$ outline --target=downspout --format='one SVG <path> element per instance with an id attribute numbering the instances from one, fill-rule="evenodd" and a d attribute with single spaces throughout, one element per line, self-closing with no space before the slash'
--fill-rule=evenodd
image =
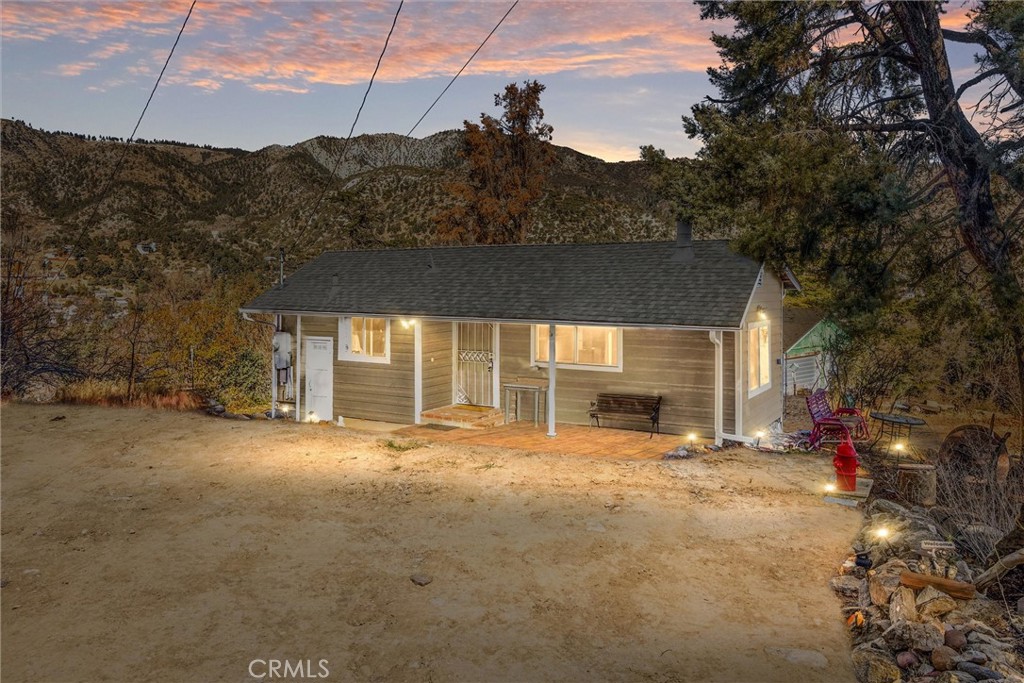
<path id="1" fill-rule="evenodd" d="M 709 331 L 710 341 L 715 345 L 714 360 L 714 416 L 715 444 L 720 446 L 724 440 L 728 440 L 748 444 L 753 443 L 753 439 L 741 435 L 724 433 L 723 397 L 723 356 L 722 331 Z"/>

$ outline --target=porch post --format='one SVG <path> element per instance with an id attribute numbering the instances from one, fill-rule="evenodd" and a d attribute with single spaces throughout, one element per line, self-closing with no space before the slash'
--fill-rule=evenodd
<path id="1" fill-rule="evenodd" d="M 556 437 L 555 421 L 556 371 L 556 326 L 550 323 L 549 328 L 548 370 L 547 419 L 548 424 L 547 437 Z"/>
<path id="2" fill-rule="evenodd" d="M 421 416 L 423 409 L 423 363 L 422 320 L 418 320 L 413 323 L 414 341 L 414 424 L 419 424 L 423 421 Z"/>
<path id="3" fill-rule="evenodd" d="M 493 355 L 492 366 L 492 403 L 495 408 L 501 408 L 501 387 L 500 364 L 500 323 L 494 323 L 492 350 Z"/>
<path id="4" fill-rule="evenodd" d="M 301 362 L 302 358 L 301 319 L 301 315 L 296 315 L 296 360 L 294 376 L 295 388 L 294 386 L 295 408 L 295 422 L 301 422 Z"/>

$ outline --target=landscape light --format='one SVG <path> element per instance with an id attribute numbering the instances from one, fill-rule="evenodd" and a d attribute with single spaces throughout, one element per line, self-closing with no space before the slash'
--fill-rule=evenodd
<path id="1" fill-rule="evenodd" d="M 288 414 L 290 410 L 290 406 L 286 404 L 284 404 L 279 407 L 281 411 L 284 415 Z"/>
<path id="2" fill-rule="evenodd" d="M 697 438 L 697 434 L 692 432 L 688 435 L 688 439 L 689 441 L 691 446 L 694 444 Z"/>
<path id="3" fill-rule="evenodd" d="M 886 527 L 880 527 L 875 530 L 875 534 L 878 538 L 883 540 L 887 538 L 890 534 L 890 530 Z"/>
<path id="4" fill-rule="evenodd" d="M 765 436 L 765 432 L 762 430 L 760 430 L 755 433 L 756 438 L 755 447 L 758 447 L 760 443 L 760 440 Z"/>
<path id="5" fill-rule="evenodd" d="M 831 483 L 829 483 L 824 485 L 824 489 L 826 493 L 831 493 L 835 491 L 836 489 L 836 485 Z"/>
<path id="6" fill-rule="evenodd" d="M 897 443 L 893 446 L 897 452 L 902 452 L 904 449 L 904 444 L 902 443 Z"/>

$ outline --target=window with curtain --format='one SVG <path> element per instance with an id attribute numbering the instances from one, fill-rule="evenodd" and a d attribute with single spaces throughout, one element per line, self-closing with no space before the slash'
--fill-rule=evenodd
<path id="1" fill-rule="evenodd" d="M 770 388 L 771 384 L 770 322 L 766 321 L 750 323 L 748 330 L 747 358 L 748 394 L 752 395 Z"/>
<path id="2" fill-rule="evenodd" d="M 558 366 L 578 367 L 588 369 L 621 369 L 621 355 L 620 342 L 621 328 L 592 326 L 561 326 L 556 326 L 555 351 Z M 549 325 L 535 325 L 534 362 L 540 364 L 548 363 L 549 339 Z"/>
<path id="3" fill-rule="evenodd" d="M 390 321 L 386 318 L 353 317 L 349 318 L 341 318 L 339 322 L 339 360 L 349 360 L 384 363 L 389 362 L 390 350 Z"/>

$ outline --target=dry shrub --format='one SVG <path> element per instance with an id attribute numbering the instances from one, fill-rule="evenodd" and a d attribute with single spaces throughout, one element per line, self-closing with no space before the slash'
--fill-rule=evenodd
<path id="1" fill-rule="evenodd" d="M 1012 460 L 1001 443 L 982 427 L 951 445 L 948 438 L 936 461 L 937 489 L 938 502 L 946 515 L 948 531 L 956 531 L 956 542 L 977 559 L 982 560 L 989 556 L 998 541 L 1013 529 L 1024 497 L 1024 470 L 1018 461 L 1011 467 Z"/>
<path id="2" fill-rule="evenodd" d="M 203 404 L 202 399 L 192 392 L 178 390 L 174 391 L 149 387 L 136 387 L 134 399 L 128 400 L 128 382 L 87 379 L 66 385 L 58 389 L 55 400 L 63 403 L 87 405 L 144 407 L 158 409 L 185 411 L 197 409 Z"/>

